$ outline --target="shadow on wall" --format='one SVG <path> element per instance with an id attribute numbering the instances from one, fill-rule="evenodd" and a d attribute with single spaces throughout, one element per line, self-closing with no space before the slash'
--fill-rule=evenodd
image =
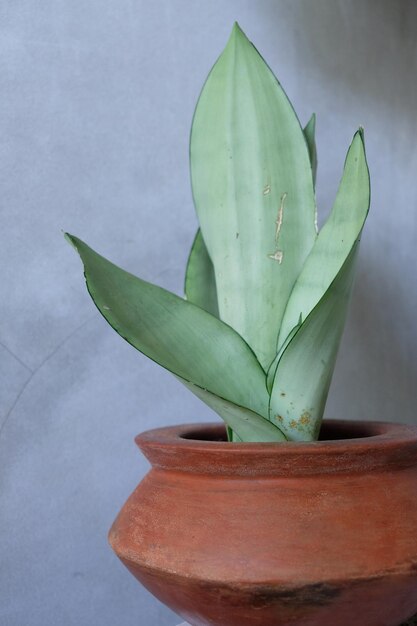
<path id="1" fill-rule="evenodd" d="M 362 98 L 371 98 L 389 109 L 415 116 L 417 108 L 417 92 L 414 78 L 407 73 L 407 68 L 413 68 L 416 60 L 417 6 L 416 0 L 366 0 L 317 0 L 313 2 L 302 0 L 293 0 L 291 6 L 295 37 L 302 40 L 300 64 L 315 74 L 320 73 L 326 81 L 331 81 L 337 89 L 339 85 Z M 281 10 L 280 3 L 270 2 L 261 6 L 268 7 L 268 13 L 279 23 Z M 387 78 L 383 80 L 384 73 Z"/>
<path id="2" fill-rule="evenodd" d="M 339 398 L 338 414 L 346 409 L 353 412 L 348 416 L 353 419 L 366 419 L 404 422 L 417 424 L 415 409 L 415 397 L 417 385 L 417 361 L 415 357 L 416 342 L 415 313 L 417 306 L 417 291 L 407 295 L 398 284 L 387 283 L 382 267 L 363 255 L 354 291 L 348 327 L 345 338 L 349 344 L 348 349 L 344 351 L 339 373 L 335 381 Z M 388 301 L 394 306 L 386 306 Z"/>

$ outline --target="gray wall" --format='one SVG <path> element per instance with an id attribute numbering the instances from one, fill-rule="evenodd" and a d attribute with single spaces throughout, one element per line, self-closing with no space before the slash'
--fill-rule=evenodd
<path id="1" fill-rule="evenodd" d="M 187 141 L 193 109 L 204 78 L 225 43 L 233 21 L 238 20 L 280 78 L 304 122 L 314 109 L 318 117 L 318 199 L 322 216 L 331 208 L 350 137 L 360 123 L 365 127 L 373 185 L 372 211 L 364 234 L 354 299 L 327 408 L 327 416 L 416 422 L 415 402 L 417 383 L 417 283 L 417 147 L 417 4 L 412 0 L 290 0 L 286 1 L 192 0 L 4 0 L 0 4 L 0 203 L 2 216 L 0 234 L 0 424 L 0 552 L 0 623 L 9 626 L 40 625 L 173 626 L 180 620 L 143 590 L 119 564 L 106 544 L 106 532 L 122 503 L 148 468 L 131 440 L 136 433 L 152 426 L 213 419 L 212 413 L 170 376 L 122 341 L 97 313 L 85 290 L 79 260 L 62 238 L 61 228 L 79 235 L 116 263 L 180 294 L 185 262 L 196 226 L 189 186 Z"/>

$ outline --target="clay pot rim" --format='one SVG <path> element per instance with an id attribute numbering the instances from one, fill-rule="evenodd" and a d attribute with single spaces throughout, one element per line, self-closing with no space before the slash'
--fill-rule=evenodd
<path id="1" fill-rule="evenodd" d="M 134 438 L 137 444 L 154 468 L 191 473 L 222 475 L 266 476 L 353 472 L 365 472 L 407 467 L 417 464 L 417 427 L 398 423 L 332 419 L 323 421 L 320 440 L 314 442 L 234 443 L 218 439 L 225 436 L 225 426 L 221 423 L 198 423 L 184 424 L 148 430 Z"/>

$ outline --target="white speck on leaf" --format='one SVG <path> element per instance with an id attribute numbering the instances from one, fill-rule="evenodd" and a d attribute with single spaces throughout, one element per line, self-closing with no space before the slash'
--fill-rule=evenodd
<path id="1" fill-rule="evenodd" d="M 275 240 L 277 243 L 279 236 L 282 225 L 283 219 L 283 215 L 284 203 L 287 196 L 287 192 L 286 192 L 282 195 L 281 199 L 281 203 L 278 212 L 277 218 L 275 222 L 276 225 Z"/>
<path id="2" fill-rule="evenodd" d="M 283 259 L 283 253 L 281 250 L 277 250 L 275 253 L 271 254 L 268 255 L 268 258 L 278 261 L 279 264 L 281 264 Z"/>

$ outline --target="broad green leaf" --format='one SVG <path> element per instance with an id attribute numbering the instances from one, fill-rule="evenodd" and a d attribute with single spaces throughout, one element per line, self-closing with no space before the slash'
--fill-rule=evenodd
<path id="1" fill-rule="evenodd" d="M 329 287 L 348 256 L 363 227 L 369 209 L 370 193 L 369 173 L 366 160 L 362 131 L 358 131 L 355 135 L 347 154 L 343 175 L 334 205 L 329 217 L 321 230 L 290 295 L 279 334 L 278 349 L 296 324 L 301 314 L 303 320 L 307 317 Z"/>
<path id="2" fill-rule="evenodd" d="M 215 270 L 220 318 L 234 328 L 253 349 L 265 370 L 275 357 L 278 332 L 289 295 L 316 238 L 315 221 L 315 203 L 311 168 L 306 140 L 301 126 L 285 93 L 265 62 L 236 24 L 227 46 L 209 75 L 197 104 L 191 134 L 190 155 L 193 196 L 204 240 Z"/>
<path id="3" fill-rule="evenodd" d="M 207 251 L 200 229 L 198 229 L 190 252 L 187 264 L 185 280 L 185 294 L 188 301 L 191 302 L 215 316 L 218 317 L 218 311 L 216 285 L 213 265 Z"/>
<path id="4" fill-rule="evenodd" d="M 83 262 L 88 290 L 98 309 L 113 328 L 125 339 L 144 354 L 181 378 L 227 400 L 267 417 L 268 413 L 268 396 L 265 383 L 265 374 L 251 349 L 234 330 L 202 309 L 163 289 L 146 282 L 121 269 L 98 254 L 76 237 L 66 235 L 77 250 Z"/>
<path id="5" fill-rule="evenodd" d="M 317 152 L 315 139 L 316 117 L 314 112 L 304 129 L 304 133 L 308 148 L 309 155 L 311 166 L 314 185 L 316 181 L 317 167 Z"/>
<path id="6" fill-rule="evenodd" d="M 353 281 L 355 263 L 359 242 L 355 243 L 351 252 L 335 279 L 322 298 L 302 324 L 283 352 L 277 366 L 270 401 L 270 420 L 279 426 L 289 440 L 306 441 L 317 439 L 335 363 L 337 353 L 344 327 L 350 293 Z"/>
<path id="7" fill-rule="evenodd" d="M 221 416 L 228 426 L 232 429 L 233 435 L 232 441 L 255 442 L 275 442 L 287 440 L 282 431 L 269 420 L 254 412 L 225 400 L 189 383 L 185 383 L 187 387 L 197 396 Z"/>

